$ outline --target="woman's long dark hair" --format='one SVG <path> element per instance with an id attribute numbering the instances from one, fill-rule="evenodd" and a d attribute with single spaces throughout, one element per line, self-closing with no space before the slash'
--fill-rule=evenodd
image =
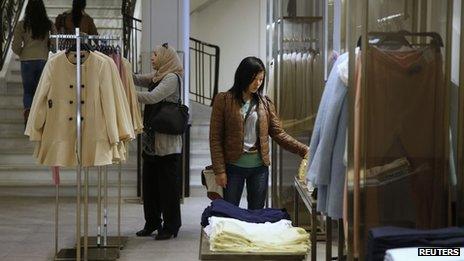
<path id="1" fill-rule="evenodd" d="M 233 94 L 237 101 L 241 103 L 243 102 L 243 92 L 246 91 L 249 86 L 260 72 L 264 72 L 264 76 L 263 81 L 257 92 L 254 96 L 255 99 L 259 98 L 256 95 L 262 96 L 263 91 L 265 82 L 265 66 L 261 59 L 251 56 L 243 59 L 236 70 L 234 79 L 234 83 L 232 87 L 229 91 Z"/>
<path id="2" fill-rule="evenodd" d="M 46 10 L 44 4 L 42 0 L 30 0 L 26 6 L 24 22 L 23 27 L 25 31 L 31 30 L 32 34 L 32 39 L 44 39 L 51 28 L 52 24 L 47 15 Z"/>
<path id="3" fill-rule="evenodd" d="M 76 27 L 80 27 L 80 23 L 82 18 L 82 11 L 85 9 L 86 5 L 86 0 L 73 0 L 72 7 L 72 20 L 75 28 Z"/>

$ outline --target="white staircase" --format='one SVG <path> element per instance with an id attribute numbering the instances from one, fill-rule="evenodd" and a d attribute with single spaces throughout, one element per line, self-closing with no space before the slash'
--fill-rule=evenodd
<path id="1" fill-rule="evenodd" d="M 192 124 L 190 134 L 190 185 L 195 187 L 197 186 L 201 186 L 201 172 L 204 167 L 211 164 L 209 144 L 209 131 L 210 121 L 211 107 L 200 104 L 196 102 L 190 101 L 190 108 L 191 112 Z"/>
<path id="2" fill-rule="evenodd" d="M 23 135 L 24 130 L 22 100 L 22 81 L 20 71 L 20 62 L 14 54 L 9 64 L 6 76 L 6 86 L 0 86 L 0 187 L 0 195 L 25 195 L 30 196 L 38 193 L 42 196 L 53 196 L 54 192 L 50 169 L 44 166 L 37 165 L 32 157 L 34 145 Z M 99 0 L 97 1 L 87 1 L 86 12 L 93 17 L 100 35 L 111 34 L 122 35 L 122 29 L 121 0 Z M 136 186 L 136 158 L 133 152 L 128 162 L 123 165 L 123 194 L 127 196 L 135 196 Z M 73 0 L 44 0 L 49 18 L 54 22 L 57 15 L 71 8 Z M 73 195 L 73 186 L 75 182 L 75 170 L 71 169 L 61 170 L 61 178 L 63 186 L 62 195 Z M 113 166 L 110 169 L 109 182 L 111 188 L 117 184 L 117 166 Z M 96 171 L 92 170 L 91 175 L 92 184 L 96 183 Z M 131 152 L 135 151 L 135 142 L 132 143 Z M 36 188 L 31 191 L 31 187 Z"/>

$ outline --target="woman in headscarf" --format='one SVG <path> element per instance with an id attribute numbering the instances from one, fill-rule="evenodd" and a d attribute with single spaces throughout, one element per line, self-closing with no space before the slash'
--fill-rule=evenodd
<path id="1" fill-rule="evenodd" d="M 143 144 L 143 192 L 145 225 L 143 229 L 137 232 L 137 236 L 150 236 L 154 231 L 158 230 L 155 240 L 162 240 L 175 238 L 181 225 L 179 179 L 179 173 L 181 162 L 182 136 L 165 134 L 155 132 L 154 140 L 143 132 L 142 138 Z M 181 62 L 174 48 L 173 48 L 166 43 L 161 46 L 157 46 L 154 50 L 151 58 L 152 66 L 155 72 L 151 74 L 143 75 L 134 75 L 134 81 L 136 85 L 148 87 L 148 91 L 140 92 L 137 93 L 139 102 L 146 104 L 145 107 L 144 117 L 148 117 L 152 109 L 153 105 L 162 101 L 177 102 L 181 96 L 183 69 Z"/>

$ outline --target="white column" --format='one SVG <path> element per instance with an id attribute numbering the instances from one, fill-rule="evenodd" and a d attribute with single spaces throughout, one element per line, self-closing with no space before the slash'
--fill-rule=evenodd
<path id="1" fill-rule="evenodd" d="M 146 73 L 152 71 L 150 60 L 151 53 L 156 45 L 160 45 L 167 42 L 169 45 L 174 47 L 177 51 L 181 52 L 180 57 L 183 61 L 185 73 L 184 90 L 185 103 L 188 105 L 189 95 L 189 54 L 190 15 L 189 17 L 190 0 L 148 0 L 142 2 L 142 42 L 141 46 L 142 64 L 142 71 Z"/>

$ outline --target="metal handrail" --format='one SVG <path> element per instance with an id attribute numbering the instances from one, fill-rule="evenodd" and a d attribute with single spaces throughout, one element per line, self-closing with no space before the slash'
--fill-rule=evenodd
<path id="1" fill-rule="evenodd" d="M 190 61 L 194 63 L 191 67 L 190 88 L 191 100 L 198 102 L 202 104 L 212 106 L 212 102 L 218 91 L 219 68 L 220 60 L 220 50 L 219 46 L 199 40 L 194 38 L 190 38 Z M 212 52 L 209 52 L 208 48 L 212 49 Z M 208 85 L 209 89 L 205 89 L 206 85 Z"/>
<path id="2" fill-rule="evenodd" d="M 0 7 L 0 38 L 1 42 L 0 55 L 0 70 L 2 69 L 13 37 L 13 33 L 19 19 L 25 0 L 2 0 Z"/>

